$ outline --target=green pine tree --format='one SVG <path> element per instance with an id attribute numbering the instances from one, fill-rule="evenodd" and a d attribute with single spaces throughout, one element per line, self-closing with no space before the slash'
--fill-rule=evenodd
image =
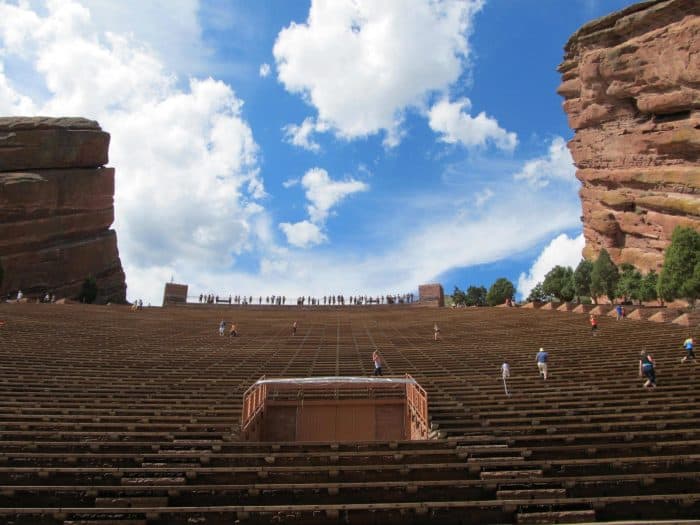
<path id="1" fill-rule="evenodd" d="M 543 290 L 546 295 L 556 297 L 560 302 L 567 301 L 571 301 L 575 294 L 574 290 L 573 273 L 572 268 L 557 265 L 546 274 L 542 286 Z"/>
<path id="2" fill-rule="evenodd" d="M 95 277 L 91 276 L 87 277 L 82 285 L 81 291 L 79 295 L 79 301 L 90 304 L 94 302 L 97 297 L 98 291 L 97 283 Z"/>
<path id="3" fill-rule="evenodd" d="M 700 233 L 692 228 L 685 228 L 678 226 L 673 232 L 670 245 L 666 249 L 662 271 L 659 276 L 657 290 L 660 297 L 668 301 L 681 298 L 686 299 L 693 305 L 700 296 L 700 275 L 698 275 L 697 267 L 700 262 Z"/>
<path id="4" fill-rule="evenodd" d="M 526 299 L 529 302 L 544 302 L 549 300 L 550 298 L 544 291 L 542 282 L 538 282 L 533 288 Z"/>
<path id="5" fill-rule="evenodd" d="M 619 278 L 619 272 L 617 266 L 613 263 L 606 249 L 602 249 L 598 257 L 594 263 L 591 272 L 591 294 L 593 298 L 603 295 L 607 296 L 611 302 L 615 300 L 617 283 Z"/>
<path id="6" fill-rule="evenodd" d="M 652 269 L 647 275 L 643 277 L 639 290 L 639 295 L 635 297 L 641 304 L 646 301 L 652 301 L 658 298 L 657 290 L 658 282 L 658 274 Z"/>
<path id="7" fill-rule="evenodd" d="M 465 304 L 468 306 L 486 306 L 487 291 L 484 286 L 469 286 L 466 293 L 465 300 Z"/>
<path id="8" fill-rule="evenodd" d="M 621 272 L 616 289 L 616 296 L 622 298 L 625 303 L 640 296 L 640 290 L 643 278 L 640 272 L 632 265 L 624 262 L 620 267 Z"/>
<path id="9" fill-rule="evenodd" d="M 582 259 L 575 270 L 573 275 L 574 289 L 577 300 L 581 302 L 581 296 L 590 297 L 591 295 L 591 275 L 593 264 L 590 260 Z"/>
<path id="10" fill-rule="evenodd" d="M 493 284 L 489 290 L 486 298 L 488 305 L 493 306 L 505 303 L 507 298 L 513 298 L 515 294 L 515 287 L 512 282 L 505 278 L 498 278 Z"/>

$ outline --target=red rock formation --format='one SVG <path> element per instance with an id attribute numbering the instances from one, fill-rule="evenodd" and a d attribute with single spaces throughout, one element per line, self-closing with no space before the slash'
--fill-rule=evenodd
<path id="1" fill-rule="evenodd" d="M 565 46 L 565 60 L 559 67 L 563 81 L 557 91 L 566 99 L 563 105 L 575 134 L 569 145 L 577 169 L 577 176 L 583 185 L 581 191 L 586 258 L 595 258 L 602 247 L 606 248 L 616 263 L 629 262 L 643 270 L 658 269 L 663 261 L 663 251 L 669 243 L 672 231 L 678 225 L 700 229 L 700 28 L 700 3 L 696 0 L 653 0 L 638 4 L 587 24 L 577 31 Z"/>
<path id="2" fill-rule="evenodd" d="M 92 275 L 97 279 L 99 301 L 125 302 L 126 290 L 125 278 L 118 252 L 115 232 L 109 229 L 113 221 L 114 169 L 103 167 L 108 158 L 109 134 L 103 131 L 96 122 L 77 118 L 50 119 L 46 118 L 0 118 L 0 257 L 5 273 L 0 291 L 3 295 L 21 289 L 26 293 L 52 292 L 61 297 L 77 297 L 85 277 Z"/>

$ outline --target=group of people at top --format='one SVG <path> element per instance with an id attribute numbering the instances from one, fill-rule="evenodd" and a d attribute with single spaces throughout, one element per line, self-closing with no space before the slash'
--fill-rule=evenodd
<path id="1" fill-rule="evenodd" d="M 296 306 L 327 306 L 364 305 L 403 304 L 413 303 L 415 299 L 415 295 L 411 292 L 406 294 L 389 294 L 378 296 L 356 295 L 358 296 L 330 295 L 321 297 L 305 296 L 298 297 L 296 301 Z M 199 303 L 211 304 L 252 305 L 256 304 L 261 305 L 286 306 L 286 296 L 281 296 L 273 295 L 264 297 L 260 295 L 256 298 L 252 296 L 229 295 L 228 298 L 222 296 L 211 294 L 199 294 Z"/>

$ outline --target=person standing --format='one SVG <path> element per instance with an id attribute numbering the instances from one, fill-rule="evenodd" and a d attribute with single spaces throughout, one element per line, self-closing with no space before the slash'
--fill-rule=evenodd
<path id="1" fill-rule="evenodd" d="M 616 317 L 617 322 L 623 318 L 623 308 L 621 304 L 619 304 L 615 307 Z"/>
<path id="2" fill-rule="evenodd" d="M 383 375 L 382 370 L 382 360 L 378 350 L 375 350 L 372 355 L 372 358 L 374 366 L 374 375 L 377 376 L 381 376 Z"/>
<path id="3" fill-rule="evenodd" d="M 221 320 L 220 324 L 219 325 L 219 334 L 220 336 L 224 336 L 225 332 L 225 328 L 226 324 L 224 320 Z"/>
<path id="4" fill-rule="evenodd" d="M 440 330 L 437 323 L 435 321 L 433 329 L 434 335 L 434 341 L 438 341 L 440 338 Z"/>
<path id="5" fill-rule="evenodd" d="M 297 321 L 294 321 L 292 325 L 292 335 L 294 336 L 296 334 L 297 328 Z"/>
<path id="6" fill-rule="evenodd" d="M 686 352 L 686 356 L 681 359 L 681 363 L 689 361 L 695 363 L 694 344 L 694 340 L 690 334 L 687 339 L 683 342 L 683 346 Z"/>
<path id="7" fill-rule="evenodd" d="M 536 355 L 536 361 L 539 372 L 541 377 L 545 380 L 547 380 L 548 374 L 548 353 L 543 349 L 545 348 L 540 348 L 538 353 Z"/>
<path id="8" fill-rule="evenodd" d="M 647 379 L 644 385 L 645 388 L 656 388 L 655 364 L 653 358 L 646 351 L 642 350 L 640 354 L 639 367 L 639 377 L 645 376 Z"/>

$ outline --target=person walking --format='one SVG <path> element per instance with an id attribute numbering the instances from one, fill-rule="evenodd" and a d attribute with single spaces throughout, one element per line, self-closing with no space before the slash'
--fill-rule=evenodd
<path id="1" fill-rule="evenodd" d="M 681 359 L 681 363 L 685 362 L 690 361 L 695 364 L 694 341 L 690 334 L 687 339 L 683 343 L 683 347 L 686 352 L 686 356 Z"/>
<path id="2" fill-rule="evenodd" d="M 655 388 L 656 386 L 655 364 L 653 358 L 646 351 L 642 350 L 640 354 L 639 367 L 639 377 L 645 376 L 647 380 L 644 384 L 644 388 Z"/>
<path id="3" fill-rule="evenodd" d="M 433 329 L 434 335 L 434 341 L 438 341 L 440 338 L 440 330 L 437 323 L 435 321 Z"/>
<path id="4" fill-rule="evenodd" d="M 232 322 L 231 325 L 229 333 L 230 338 L 231 337 L 238 337 L 237 326 L 236 324 Z"/>
<path id="5" fill-rule="evenodd" d="M 224 320 L 221 320 L 219 326 L 219 334 L 220 336 L 224 336 L 225 332 L 225 328 L 226 324 Z"/>
<path id="6" fill-rule="evenodd" d="M 540 348 L 538 353 L 536 355 L 536 361 L 539 372 L 541 377 L 545 380 L 547 380 L 548 374 L 548 353 L 543 349 L 545 348 Z"/>
<path id="7" fill-rule="evenodd" d="M 501 371 L 505 394 L 510 398 L 510 393 L 507 386 L 507 381 L 510 377 L 510 367 L 508 362 L 504 358 L 504 361 L 501 366 Z"/>
<path id="8" fill-rule="evenodd" d="M 382 370 L 382 359 L 378 351 L 379 350 L 375 350 L 372 355 L 372 358 L 374 366 L 374 375 L 377 376 L 381 376 L 383 375 Z"/>
<path id="9" fill-rule="evenodd" d="M 591 333 L 593 336 L 597 335 L 598 327 L 597 319 L 595 315 L 591 313 L 589 317 L 589 321 L 591 326 Z"/>
<path id="10" fill-rule="evenodd" d="M 294 321 L 292 325 L 292 335 L 293 337 L 296 333 L 297 329 L 297 321 Z"/>

